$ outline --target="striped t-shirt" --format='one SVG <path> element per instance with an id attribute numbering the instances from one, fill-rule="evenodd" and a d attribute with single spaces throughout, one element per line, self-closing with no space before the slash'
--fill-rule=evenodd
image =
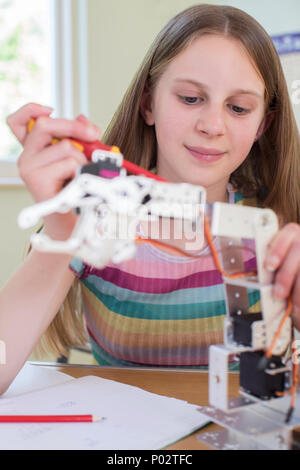
<path id="1" fill-rule="evenodd" d="M 111 263 L 101 270 L 82 263 L 78 258 L 72 259 L 71 268 L 81 281 L 83 310 L 94 356 L 98 364 L 117 366 L 180 366 L 189 367 L 208 365 L 208 346 L 223 342 L 223 323 L 226 312 L 224 286 L 221 275 L 214 264 L 209 248 L 204 249 L 196 259 L 171 254 L 145 242 L 137 246 L 135 258 L 116 264 Z M 230 189 L 228 202 L 249 205 L 253 205 L 253 199 L 243 199 L 241 194 Z M 253 251 L 246 251 L 244 255 L 245 270 L 253 270 L 257 266 Z M 249 303 L 254 309 L 258 299 L 254 293 L 249 295 Z"/>

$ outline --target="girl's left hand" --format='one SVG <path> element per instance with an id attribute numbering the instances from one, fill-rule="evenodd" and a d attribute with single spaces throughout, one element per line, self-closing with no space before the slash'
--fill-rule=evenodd
<path id="1" fill-rule="evenodd" d="M 300 331 L 300 225 L 293 223 L 289 223 L 278 232 L 272 241 L 269 248 L 266 260 L 266 268 L 272 271 L 276 271 L 274 282 L 274 295 L 278 298 L 286 298 L 292 295 L 293 310 L 292 314 L 294 325 Z"/>

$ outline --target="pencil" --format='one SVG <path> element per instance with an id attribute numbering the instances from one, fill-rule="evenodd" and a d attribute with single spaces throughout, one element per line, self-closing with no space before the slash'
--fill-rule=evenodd
<path id="1" fill-rule="evenodd" d="M 0 415 L 0 423 L 56 423 L 61 422 L 59 423 L 72 422 L 93 422 L 101 420 L 103 418 L 92 415 Z"/>

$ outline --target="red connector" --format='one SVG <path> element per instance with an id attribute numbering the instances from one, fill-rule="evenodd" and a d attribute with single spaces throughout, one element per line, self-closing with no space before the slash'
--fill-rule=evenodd
<path id="1" fill-rule="evenodd" d="M 92 160 L 92 155 L 95 150 L 103 150 L 108 152 L 117 153 L 121 153 L 119 148 L 116 146 L 110 146 L 105 144 L 98 140 L 91 142 L 85 142 L 80 140 L 70 139 L 74 146 L 75 146 L 81 151 L 82 151 L 89 160 Z M 166 180 L 149 171 L 144 169 L 137 165 L 123 158 L 122 167 L 129 173 L 137 175 L 142 175 L 159 181 L 166 182 Z M 27 129 L 29 133 L 35 125 L 35 119 L 31 118 L 28 124 Z M 63 139 L 56 138 L 52 138 L 52 144 L 56 144 L 58 142 Z"/>
<path id="2" fill-rule="evenodd" d="M 119 147 L 115 146 L 110 146 L 106 145 L 100 141 L 97 140 L 93 142 L 86 142 L 79 140 L 70 139 L 72 143 L 82 151 L 89 160 L 93 159 L 92 158 L 92 155 L 95 150 L 104 150 L 110 152 L 116 153 L 120 153 Z"/>

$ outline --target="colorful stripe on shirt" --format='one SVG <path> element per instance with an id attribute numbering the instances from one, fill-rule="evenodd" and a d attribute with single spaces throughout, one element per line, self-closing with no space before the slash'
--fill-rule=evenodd
<path id="1" fill-rule="evenodd" d="M 77 258 L 72 261 L 71 267 L 81 280 L 83 305 L 87 327 L 91 340 L 92 348 L 95 358 L 100 364 L 115 365 L 181 366 L 190 367 L 207 365 L 209 345 L 223 342 L 223 323 L 226 312 L 224 289 L 222 277 L 216 269 L 211 255 L 206 251 L 198 258 L 188 259 L 171 255 L 148 244 L 138 245 L 135 258 L 116 265 L 111 263 L 101 270 L 83 264 Z M 256 268 L 256 262 L 251 251 L 245 250 L 244 257 L 245 270 L 252 270 Z M 257 310 L 259 298 L 256 290 L 249 293 L 249 303 L 251 310 Z M 243 199 L 236 193 L 236 204 L 244 203 Z"/>

